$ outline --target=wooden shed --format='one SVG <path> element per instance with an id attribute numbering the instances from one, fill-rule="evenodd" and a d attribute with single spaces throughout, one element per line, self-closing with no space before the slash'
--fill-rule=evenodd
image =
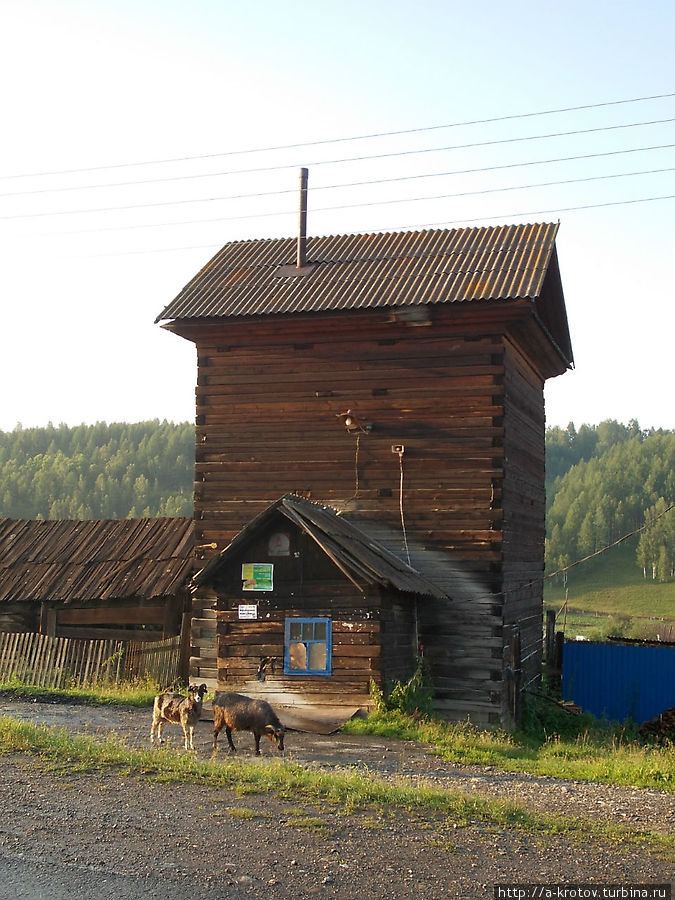
<path id="1" fill-rule="evenodd" d="M 522 660 L 521 684 L 537 678 L 540 660 L 545 509 L 544 482 L 544 381 L 571 368 L 573 359 L 555 245 L 558 225 L 544 224 L 236 242 L 225 245 L 158 317 L 167 329 L 197 344 L 195 511 L 196 544 L 221 552 L 287 493 L 309 499 L 355 523 L 367 520 L 366 532 L 437 589 L 418 617 L 434 682 L 437 708 L 449 717 L 494 724 L 508 719 L 507 695 L 512 666 L 504 654 L 517 628 Z M 233 605 L 234 568 L 221 586 L 207 566 L 194 607 L 193 671 L 225 687 L 239 687 L 256 675 L 256 657 L 235 672 L 224 652 Z M 345 596 L 353 607 L 355 586 L 346 576 L 334 585 L 327 609 L 344 610 Z M 331 675 L 315 686 L 327 696 L 337 696 L 337 681 Z M 301 678 L 294 678 L 295 691 L 302 696 Z M 354 686 L 354 698 L 362 699 L 361 684 Z"/>
<path id="2" fill-rule="evenodd" d="M 183 614 L 190 609 L 189 583 L 194 563 L 193 520 L 186 518 L 170 518 L 74 521 L 68 520 L 23 520 L 2 518 L 0 522 L 0 632 L 40 632 L 58 637 L 153 641 L 180 634 Z"/>
<path id="3" fill-rule="evenodd" d="M 394 682 L 408 677 L 415 667 L 422 638 L 418 628 L 419 604 L 447 599 L 442 591 L 364 530 L 364 524 L 336 510 L 294 495 L 286 495 L 250 522 L 220 554 L 214 558 L 195 576 L 195 586 L 214 588 L 218 596 L 217 621 L 218 684 L 235 683 L 248 694 L 264 695 L 277 705 L 306 707 L 324 711 L 340 706 L 368 706 L 370 680 Z"/>

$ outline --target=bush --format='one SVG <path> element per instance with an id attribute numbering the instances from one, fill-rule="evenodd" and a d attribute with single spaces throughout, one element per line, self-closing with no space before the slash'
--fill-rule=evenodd
<path id="1" fill-rule="evenodd" d="M 538 744 L 554 740 L 579 741 L 583 743 L 589 739 L 618 746 L 635 740 L 637 736 L 636 726 L 632 723 L 610 722 L 598 719 L 590 713 L 575 713 L 562 708 L 551 698 L 535 696 L 524 694 L 523 713 L 519 731 L 521 739 Z"/>
<path id="2" fill-rule="evenodd" d="M 599 627 L 597 640 L 604 641 L 610 638 L 626 638 L 630 636 L 633 623 L 631 617 L 627 615 L 618 614 L 610 617 Z"/>
<path id="3" fill-rule="evenodd" d="M 382 690 L 371 678 L 370 689 L 370 694 L 376 712 L 398 711 L 403 713 L 427 716 L 432 714 L 433 688 L 427 663 L 421 660 L 412 676 L 405 682 L 398 681 Z"/>

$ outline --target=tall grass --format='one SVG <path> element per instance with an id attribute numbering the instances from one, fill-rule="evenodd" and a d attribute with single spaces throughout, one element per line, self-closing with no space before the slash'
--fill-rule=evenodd
<path id="1" fill-rule="evenodd" d="M 364 719 L 353 719 L 343 727 L 346 732 L 361 734 L 372 734 L 421 742 L 443 759 L 468 765 L 494 766 L 509 771 L 551 776 L 563 779 L 591 781 L 659 790 L 675 793 L 675 744 L 656 746 L 646 744 L 637 739 L 636 733 L 618 725 L 603 724 L 589 715 L 573 716 L 544 700 L 532 698 L 527 701 L 522 731 L 513 734 L 499 730 L 483 730 L 469 723 L 450 723 L 427 717 L 420 718 L 398 711 L 375 712 Z"/>
<path id="2" fill-rule="evenodd" d="M 160 692 L 160 686 L 151 679 L 137 679 L 125 682 L 59 689 L 49 689 L 32 686 L 13 678 L 0 684 L 0 692 L 22 698 L 50 700 L 58 702 L 68 702 L 137 707 L 146 707 L 152 704 L 155 695 Z"/>

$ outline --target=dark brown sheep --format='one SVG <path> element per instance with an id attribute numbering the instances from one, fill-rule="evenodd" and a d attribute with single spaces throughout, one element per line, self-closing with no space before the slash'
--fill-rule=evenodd
<path id="1" fill-rule="evenodd" d="M 232 731 L 250 731 L 254 734 L 256 755 L 260 755 L 260 738 L 265 735 L 278 746 L 279 751 L 283 751 L 285 730 L 274 711 L 268 702 L 232 692 L 217 692 L 213 700 L 214 729 L 213 734 L 213 750 L 217 750 L 218 733 L 225 727 L 227 737 L 231 753 L 237 751 L 232 739 Z"/>

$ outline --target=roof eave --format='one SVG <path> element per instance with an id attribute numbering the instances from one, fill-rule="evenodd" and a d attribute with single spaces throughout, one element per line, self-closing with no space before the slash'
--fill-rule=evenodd
<path id="1" fill-rule="evenodd" d="M 382 546 L 373 541 L 355 525 L 337 514 L 336 510 L 289 495 L 285 495 L 252 519 L 219 554 L 208 561 L 204 567 L 192 577 L 193 591 L 208 585 L 215 579 L 220 568 L 226 565 L 231 557 L 243 549 L 259 530 L 276 515 L 280 515 L 292 522 L 313 540 L 351 583 L 361 592 L 370 585 L 393 589 L 400 593 L 431 597 L 438 599 L 447 597 L 442 591 L 428 581 L 417 571 Z M 364 546 L 369 544 L 382 559 L 384 570 L 388 566 L 400 568 L 401 578 L 397 585 L 395 577 L 387 576 L 385 571 L 379 571 L 365 559 L 360 559 L 342 545 L 337 536 L 330 536 L 308 518 L 298 507 L 300 503 L 307 503 L 324 512 L 330 510 L 336 519 L 340 518 L 357 534 L 362 537 Z M 402 586 L 410 579 L 408 587 Z"/>

